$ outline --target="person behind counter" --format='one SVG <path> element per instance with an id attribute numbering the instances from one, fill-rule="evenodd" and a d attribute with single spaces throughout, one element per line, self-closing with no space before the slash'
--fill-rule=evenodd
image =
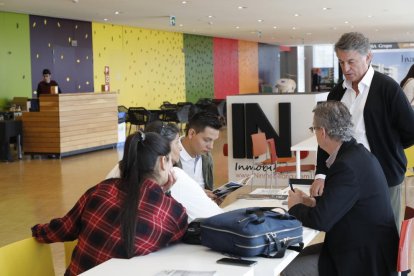
<path id="1" fill-rule="evenodd" d="M 52 94 L 51 92 L 51 88 L 54 86 L 56 86 L 58 90 L 58 94 L 62 92 L 57 82 L 56 81 L 51 79 L 51 73 L 49 69 L 44 69 L 43 72 L 43 80 L 38 83 L 37 92 L 38 95 L 43 94 Z"/>

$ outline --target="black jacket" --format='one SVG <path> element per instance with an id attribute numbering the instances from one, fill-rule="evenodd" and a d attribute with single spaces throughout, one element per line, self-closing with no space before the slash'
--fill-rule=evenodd
<path id="1" fill-rule="evenodd" d="M 403 182 L 407 161 L 403 149 L 409 147 L 414 144 L 414 111 L 403 92 L 398 83 L 389 77 L 375 71 L 364 109 L 364 119 L 367 138 L 371 151 L 377 158 L 385 174 L 389 187 L 398 185 Z M 319 148 L 317 156 L 317 169 L 316 174 L 326 174 L 327 169 L 325 163 L 328 156 L 326 152 Z M 341 101 L 345 91 L 340 82 L 328 95 L 328 100 L 332 100 Z"/>
<path id="2" fill-rule="evenodd" d="M 325 184 L 324 192 L 318 201 L 315 207 L 308 207 L 302 204 L 295 205 L 288 212 L 299 219 L 304 226 L 327 232 L 319 260 L 319 275 L 323 276 L 348 275 L 356 276 L 375 275 L 396 275 L 396 268 L 398 244 L 399 239 L 390 203 L 387 182 L 378 161 L 362 144 L 357 144 L 354 138 L 349 142 L 343 143 L 332 166 L 328 169 Z"/>

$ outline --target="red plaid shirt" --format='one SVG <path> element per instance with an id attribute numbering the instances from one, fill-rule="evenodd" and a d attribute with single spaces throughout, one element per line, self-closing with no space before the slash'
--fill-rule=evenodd
<path id="1" fill-rule="evenodd" d="M 111 258 L 126 258 L 125 250 L 121 238 L 119 213 L 121 204 L 126 194 L 119 189 L 120 179 L 109 179 L 89 189 L 78 201 L 75 205 L 63 218 L 53 219 L 50 223 L 35 225 L 32 229 L 32 234 L 38 241 L 47 243 L 67 241 L 78 239 L 78 243 L 73 253 L 71 262 L 64 275 L 77 275 Z M 169 196 L 165 195 L 158 184 L 150 180 L 145 180 L 141 189 L 141 199 L 138 206 L 136 234 L 135 241 L 135 255 L 146 255 L 180 239 L 185 233 L 187 226 L 187 215 L 183 206 Z"/>

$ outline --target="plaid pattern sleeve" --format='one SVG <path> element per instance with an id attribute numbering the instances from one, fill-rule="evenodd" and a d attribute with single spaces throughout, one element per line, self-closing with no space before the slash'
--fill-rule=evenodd
<path id="1" fill-rule="evenodd" d="M 35 225 L 32 229 L 33 236 L 40 242 L 52 242 L 78 239 L 78 243 L 73 252 L 71 263 L 64 275 L 77 275 L 111 258 L 125 258 L 126 255 L 121 237 L 119 216 L 124 194 L 119 188 L 120 179 L 109 179 L 97 185 L 86 192 L 64 218 L 54 219 L 49 223 Z M 136 235 L 135 240 L 135 256 L 144 255 L 157 250 L 171 243 L 179 240 L 184 234 L 187 227 L 187 214 L 181 204 L 163 193 L 159 185 L 151 180 L 146 180 L 143 184 L 141 190 L 141 199 L 138 206 Z"/>

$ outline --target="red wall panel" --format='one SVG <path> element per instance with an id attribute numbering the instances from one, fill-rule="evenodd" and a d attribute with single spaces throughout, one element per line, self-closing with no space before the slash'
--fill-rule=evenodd
<path id="1" fill-rule="evenodd" d="M 214 38 L 213 43 L 214 77 L 214 97 L 220 99 L 224 99 L 228 95 L 232 95 L 239 94 L 239 79 L 238 56 L 238 41 L 232 39 Z"/>

